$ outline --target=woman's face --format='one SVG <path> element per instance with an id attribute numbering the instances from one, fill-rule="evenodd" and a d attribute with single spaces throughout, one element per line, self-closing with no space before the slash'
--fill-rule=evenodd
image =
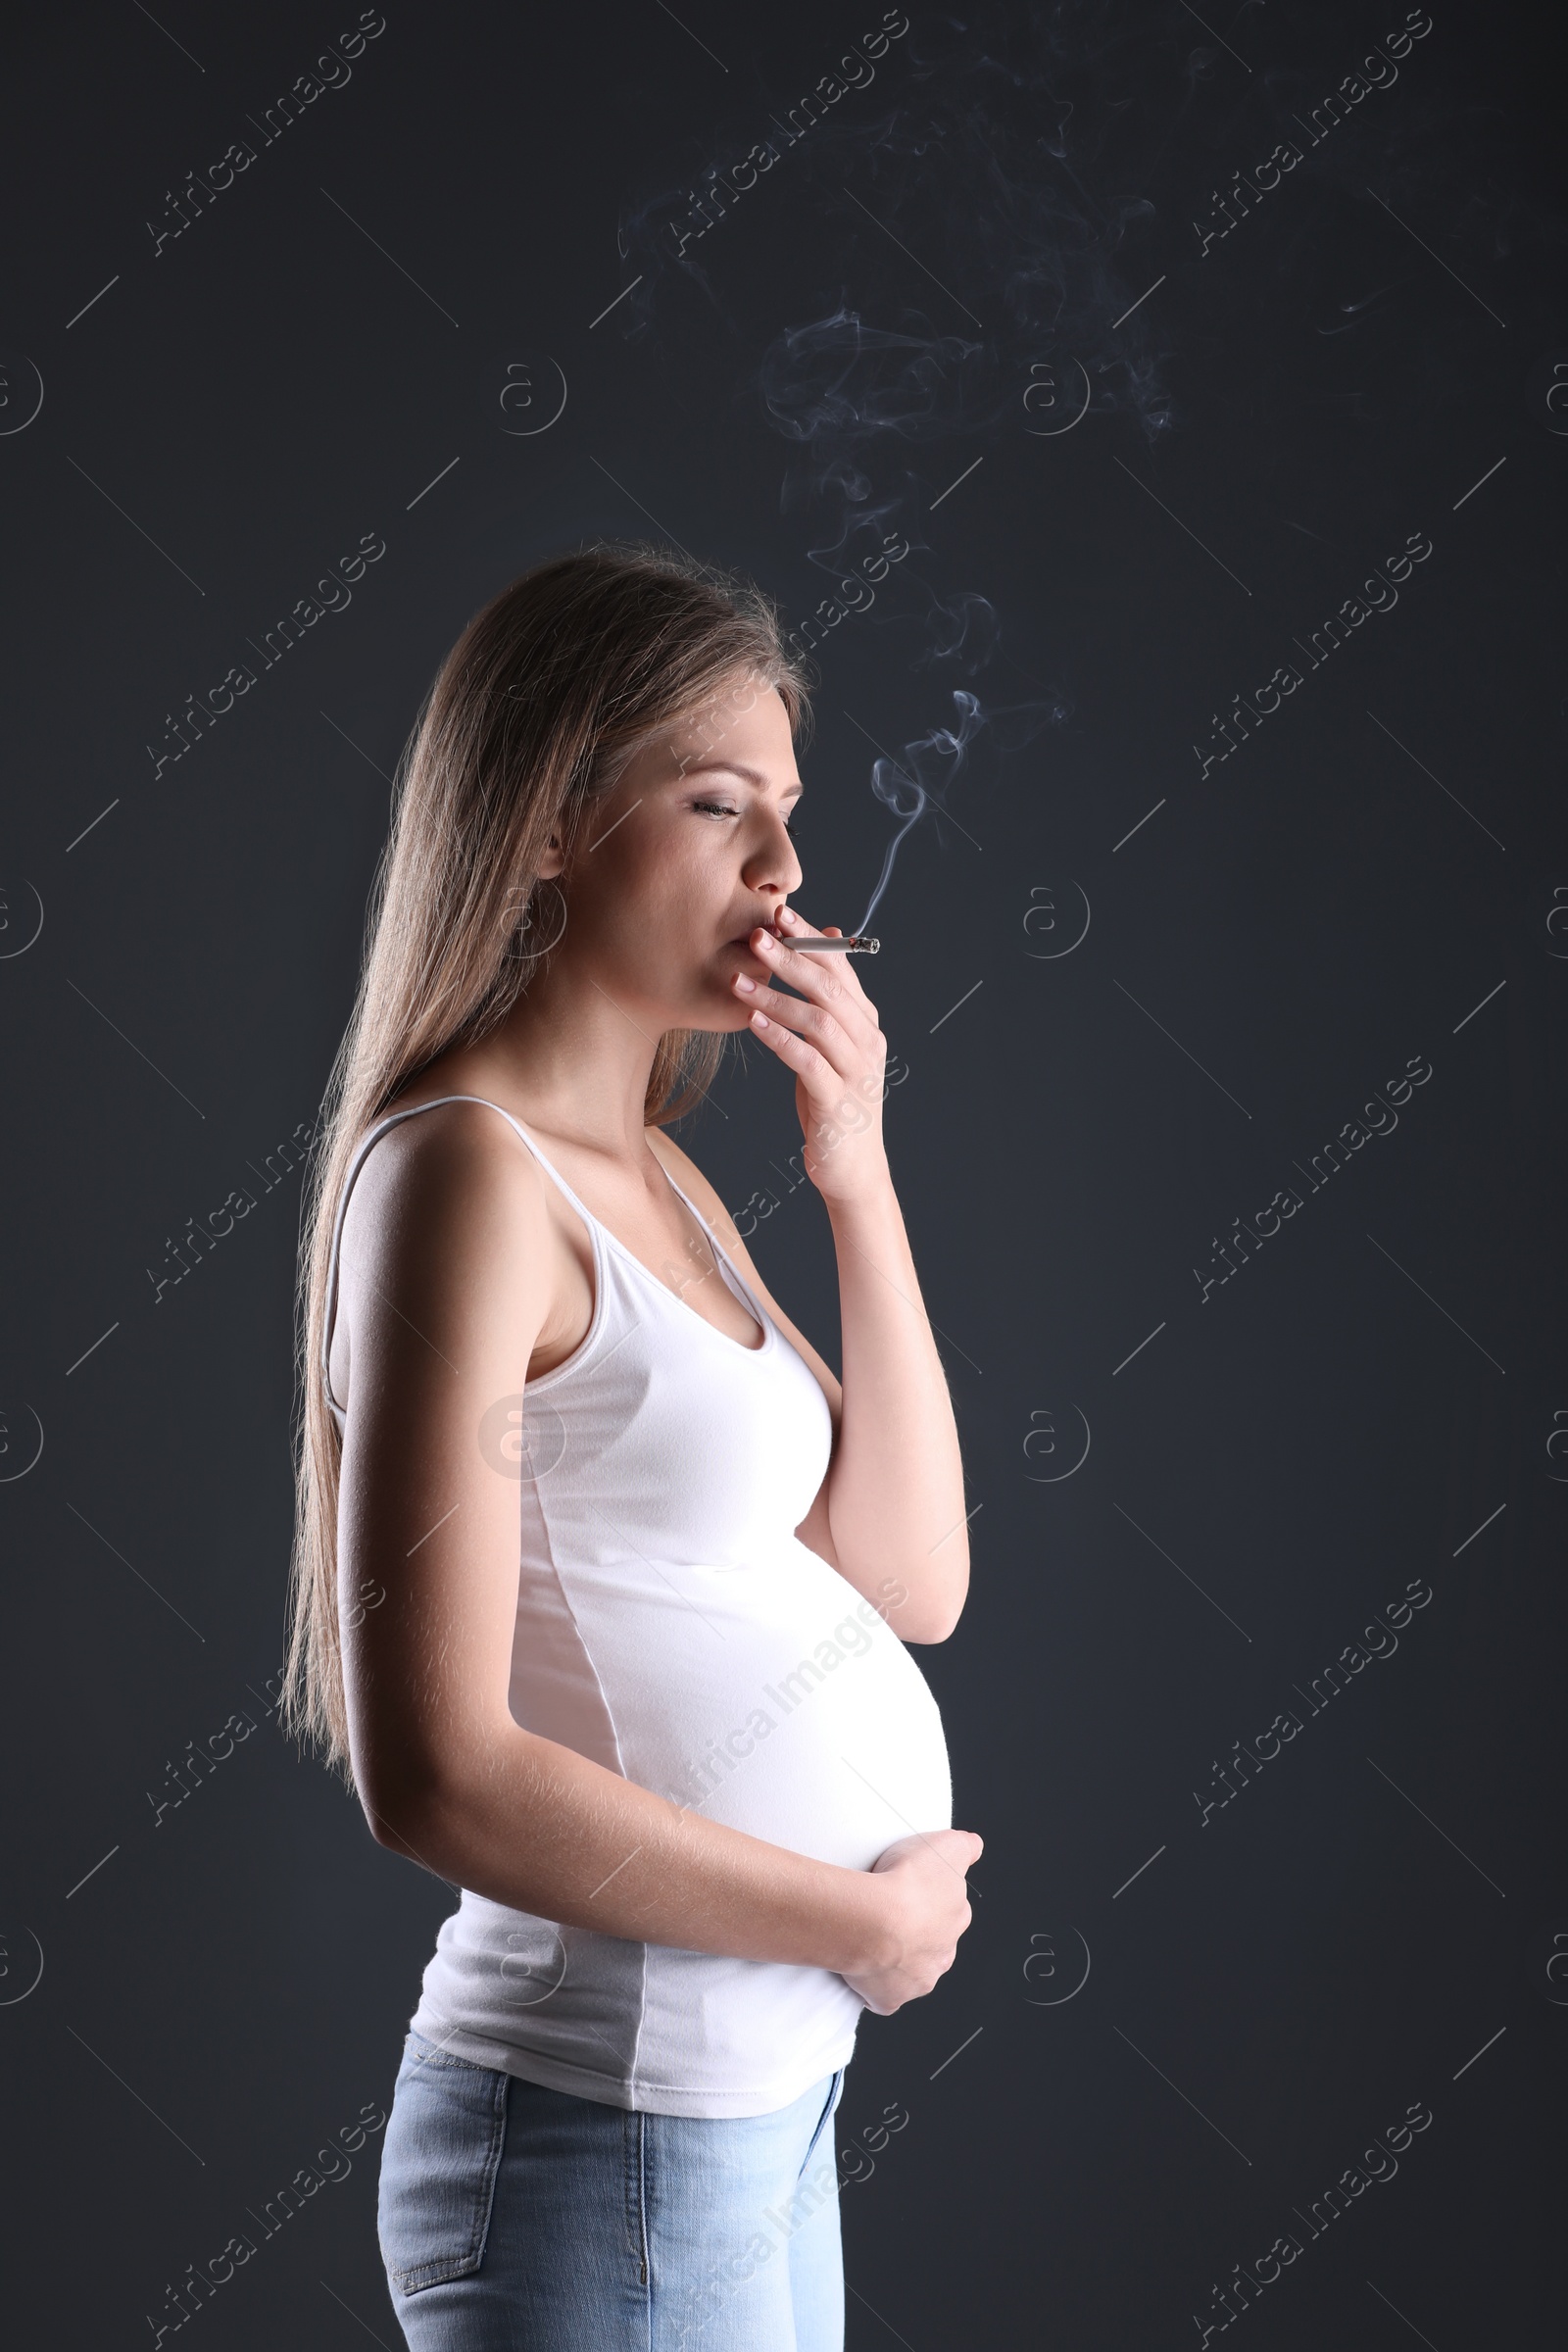
<path id="1" fill-rule="evenodd" d="M 758 924 L 771 925 L 804 872 L 787 827 L 801 791 L 788 715 L 777 691 L 741 674 L 634 757 L 612 795 L 595 807 L 562 879 L 569 914 L 555 969 L 592 976 L 655 1035 L 667 1028 L 743 1029 L 750 1014 L 730 986 L 737 969 L 760 979 L 766 967 L 746 941 Z"/>

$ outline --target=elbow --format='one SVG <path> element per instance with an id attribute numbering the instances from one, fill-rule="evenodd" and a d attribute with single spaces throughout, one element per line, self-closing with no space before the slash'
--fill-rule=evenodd
<path id="1" fill-rule="evenodd" d="M 924 1621 L 919 1630 L 906 1635 L 906 1639 L 934 1643 L 946 1642 L 956 1630 L 967 1600 L 970 1579 L 970 1565 L 966 1545 L 963 1557 L 952 1563 L 945 1581 L 945 1590 L 930 1593 L 926 1598 L 922 1614 Z"/>
<path id="2" fill-rule="evenodd" d="M 945 1642 L 956 1630 L 964 1607 L 968 1590 L 968 1570 L 966 1561 L 961 1574 L 947 1593 L 921 1596 L 917 1601 L 912 1595 L 902 1615 L 907 1616 L 907 1623 L 899 1623 L 896 1628 L 905 1642 L 922 1644 Z"/>
<path id="3" fill-rule="evenodd" d="M 356 1790 L 371 1836 L 379 1845 L 402 1856 L 427 1862 L 439 1841 L 439 1789 L 433 1775 L 416 1776 L 405 1770 L 390 1772 L 357 1765 L 355 1775 Z"/>
<path id="4" fill-rule="evenodd" d="M 901 1629 L 901 1637 L 906 1642 L 923 1645 L 945 1642 L 956 1629 L 961 1612 L 960 1608 L 939 1617 L 933 1616 L 922 1620 L 906 1629 Z"/>
<path id="5" fill-rule="evenodd" d="M 472 1861 L 476 1836 L 482 1840 L 493 1818 L 497 1770 L 508 1762 L 503 1736 L 486 1729 L 479 1738 L 453 1741 L 411 1733 L 402 1722 L 355 1756 L 357 1792 L 375 1842 L 449 1881 L 459 1880 Z M 508 1719 L 514 1741 L 532 1740 Z"/>
<path id="6" fill-rule="evenodd" d="M 406 1798 L 363 1788 L 359 1790 L 361 1804 L 370 1833 L 376 1843 L 390 1851 L 407 1856 L 423 1849 L 422 1822 L 416 1826 L 411 1805 Z"/>
<path id="7" fill-rule="evenodd" d="M 963 1609 L 967 1592 L 962 1592 L 950 1598 L 931 1597 L 917 1604 L 912 1598 L 890 1618 L 893 1628 L 905 1642 L 924 1645 L 945 1642 L 956 1630 Z"/>

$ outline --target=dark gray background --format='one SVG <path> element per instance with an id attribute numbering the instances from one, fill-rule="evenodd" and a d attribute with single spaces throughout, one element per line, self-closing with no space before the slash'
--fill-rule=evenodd
<path id="1" fill-rule="evenodd" d="M 447 1888 L 374 1846 L 355 1806 L 271 1727 L 289 1533 L 296 1175 L 261 1194 L 267 1156 L 313 1117 L 350 1002 L 392 771 L 431 672 L 469 614 L 525 565 L 593 534 L 663 537 L 750 571 L 798 623 L 832 587 L 864 511 L 910 542 L 871 608 L 826 635 L 801 836 L 811 918 L 858 923 L 898 819 L 872 789 L 873 741 L 934 791 L 877 907 L 872 988 L 900 1061 L 887 1114 L 893 1163 L 953 1386 L 975 1513 L 973 1597 L 952 1642 L 916 1653 L 946 1711 L 960 1822 L 986 1835 L 972 1930 L 933 1996 L 862 2031 L 840 2120 L 852 2347 L 1181 2345 L 1220 2322 L 1213 2291 L 1292 2230 L 1302 2250 L 1234 2322 L 1256 2347 L 1544 2344 L 1556 2319 L 1568 1915 L 1559 1776 L 1568 1382 L 1561 1355 L 1561 1071 L 1568 954 L 1558 493 L 1568 449 L 1550 368 L 1565 362 L 1559 69 L 1547 11 L 1434 9 L 1431 31 L 1313 147 L 1296 126 L 1406 15 L 1402 8 L 1169 5 L 928 13 L 676 265 L 667 228 L 882 13 L 406 8 L 270 146 L 249 126 L 357 15 L 274 4 L 248 16 L 171 1 L 49 12 L 14 37 L 0 146 L 9 184 L 0 482 L 7 549 L 6 1033 L 6 1817 L 0 2025 L 17 2340 L 91 2348 L 153 2341 L 147 2320 L 365 2106 L 384 2105 Z M 213 2348 L 397 2341 L 374 2243 L 375 2138 L 188 2322 Z M 799 1139 L 788 1081 L 755 1052 L 685 1131 L 790 1312 L 833 1355 L 836 1294 L 826 1218 L 786 1174 Z M 169 724 L 369 532 L 386 555 L 182 760 L 155 768 Z M 1433 553 L 1316 672 L 1293 652 L 1415 532 Z M 1315 1194 L 1303 1169 L 1415 1055 L 1433 1075 Z M 1432 2124 L 1316 2237 L 1302 2216 L 1415 2103 Z M 1304 683 L 1231 759 L 1201 770 L 1217 714 L 1294 659 Z M 1414 1580 L 1431 1600 L 1315 1714 L 1304 1692 Z M 1205 252 L 1218 190 L 1292 136 L 1304 160 Z M 259 1204 L 154 1303 L 169 1246 L 246 1184 Z M 174 194 L 242 137 L 256 163 L 155 253 Z M 173 1811 L 167 1768 L 239 1712 L 258 1728 Z M 1287 1708 L 1303 1728 L 1220 1810 L 1217 1770 Z M 1293 1184 L 1303 1205 L 1205 1296 L 1228 1234 Z M 541 420 L 543 431 L 505 432 L 495 384 L 525 366 Z M 987 718 L 960 766 L 936 741 L 961 692 Z M 868 2169 L 862 2132 L 896 2099 L 910 2120 Z"/>

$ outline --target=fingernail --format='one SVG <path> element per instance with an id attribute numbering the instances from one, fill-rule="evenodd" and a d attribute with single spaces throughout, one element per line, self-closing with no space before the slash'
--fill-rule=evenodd
<path id="1" fill-rule="evenodd" d="M 745 975 L 736 975 L 736 985 L 739 990 L 745 993 L 755 993 L 756 983 Z"/>

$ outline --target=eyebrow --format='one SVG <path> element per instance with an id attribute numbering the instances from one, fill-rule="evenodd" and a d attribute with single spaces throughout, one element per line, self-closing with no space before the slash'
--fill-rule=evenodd
<path id="1" fill-rule="evenodd" d="M 709 772 L 724 772 L 739 776 L 760 791 L 767 791 L 767 780 L 761 772 L 746 764 L 722 760 L 713 760 L 683 766 L 680 772 L 684 776 Z M 798 782 L 781 797 L 785 799 L 798 798 L 805 792 L 804 784 Z"/>

